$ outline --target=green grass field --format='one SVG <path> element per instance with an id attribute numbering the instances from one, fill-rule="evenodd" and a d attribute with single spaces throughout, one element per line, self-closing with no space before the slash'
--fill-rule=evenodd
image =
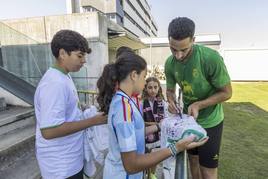
<path id="1" fill-rule="evenodd" d="M 268 83 L 233 83 L 233 95 L 232 99 L 224 103 L 225 117 L 223 137 L 220 156 L 219 177 L 221 179 L 268 179 Z"/>

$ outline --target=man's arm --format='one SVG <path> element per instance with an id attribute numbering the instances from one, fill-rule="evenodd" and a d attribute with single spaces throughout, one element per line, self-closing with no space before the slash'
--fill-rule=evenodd
<path id="1" fill-rule="evenodd" d="M 176 101 L 175 87 L 174 89 L 168 88 L 166 91 L 167 100 L 169 104 L 168 109 L 170 113 L 176 114 L 177 112 L 177 107 L 175 103 Z"/>
<path id="2" fill-rule="evenodd" d="M 211 96 L 203 100 L 195 102 L 188 107 L 188 114 L 192 116 L 196 119 L 198 116 L 199 110 L 203 109 L 210 106 L 223 102 L 231 98 L 232 94 L 232 88 L 230 83 L 218 89 L 218 92 Z"/>
<path id="3" fill-rule="evenodd" d="M 41 129 L 41 133 L 44 138 L 47 139 L 52 139 L 54 138 L 66 136 L 82 130 L 95 125 L 98 125 L 107 123 L 107 115 L 99 114 L 95 116 L 94 117 L 83 120 L 72 122 L 65 122 L 58 126 L 50 128 L 45 128 Z"/>
<path id="4" fill-rule="evenodd" d="M 176 114 L 177 112 L 177 108 L 175 104 L 176 100 L 176 96 L 175 92 L 176 88 L 176 80 L 174 74 L 174 70 L 173 65 L 174 67 L 173 61 L 173 57 L 172 55 L 166 60 L 165 64 L 165 68 L 164 70 L 166 78 L 166 92 L 167 100 L 169 104 L 168 107 L 168 111 L 171 113 Z"/>

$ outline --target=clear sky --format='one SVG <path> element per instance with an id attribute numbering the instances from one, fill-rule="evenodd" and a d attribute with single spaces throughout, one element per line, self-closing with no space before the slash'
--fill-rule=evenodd
<path id="1" fill-rule="evenodd" d="M 153 15 L 158 26 L 158 36 L 167 36 L 167 30 L 169 22 L 174 18 L 180 16 L 185 16 L 190 18 L 196 22 L 196 34 L 202 34 L 221 33 L 222 42 L 223 48 L 257 48 L 268 47 L 268 0 L 147 0 L 151 6 Z"/>
<path id="2" fill-rule="evenodd" d="M 203 34 L 220 33 L 222 40 L 222 47 L 227 48 L 261 48 L 263 47 L 268 48 L 268 0 L 147 0 L 152 7 L 152 13 L 158 26 L 158 35 L 163 37 L 167 36 L 167 30 L 169 22 L 174 18 L 178 16 L 186 16 L 194 20 L 196 24 L 196 34 Z M 0 0 L 0 19 L 8 19 L 22 17 L 39 16 L 61 14 L 65 13 L 66 9 L 65 5 L 65 0 Z"/>
<path id="3" fill-rule="evenodd" d="M 65 1 L 67 0 L 0 0 L 0 20 L 5 19 L 21 18 L 26 17 L 40 16 L 49 15 L 53 15 L 62 14 L 67 11 L 66 10 Z"/>

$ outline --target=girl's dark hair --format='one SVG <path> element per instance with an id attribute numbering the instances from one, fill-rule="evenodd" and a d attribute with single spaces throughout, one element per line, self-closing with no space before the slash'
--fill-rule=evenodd
<path id="1" fill-rule="evenodd" d="M 155 77 L 148 77 L 146 80 L 145 88 L 144 88 L 142 96 L 143 99 L 147 99 L 149 96 L 149 95 L 146 89 L 147 89 L 147 86 L 149 82 L 153 81 L 157 83 L 159 87 L 158 94 L 157 93 L 156 97 L 160 97 L 161 99 L 165 99 L 164 98 L 161 85 L 159 80 Z"/>
<path id="2" fill-rule="evenodd" d="M 116 52 L 116 58 L 117 58 L 123 53 L 127 52 L 134 53 L 134 51 L 130 48 L 126 46 L 122 46 L 118 48 Z"/>
<path id="3" fill-rule="evenodd" d="M 100 111 L 105 112 L 103 113 L 108 114 L 110 104 L 112 100 L 112 98 L 118 87 L 120 82 L 124 80 L 132 71 L 136 71 L 139 74 L 144 70 L 146 69 L 147 65 L 146 61 L 141 57 L 140 56 L 133 53 L 127 52 L 123 52 L 118 58 L 115 63 L 107 64 L 104 68 L 102 74 L 98 80 L 97 83 L 98 92 L 97 101 L 100 107 Z"/>

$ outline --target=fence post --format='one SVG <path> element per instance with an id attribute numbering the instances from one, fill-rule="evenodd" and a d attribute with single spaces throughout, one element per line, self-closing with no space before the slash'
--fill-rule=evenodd
<path id="1" fill-rule="evenodd" d="M 188 171 L 187 162 L 187 152 L 186 150 L 182 152 L 177 155 L 176 157 L 175 174 L 175 179 L 186 179 L 188 178 L 188 174 L 187 169 Z"/>

